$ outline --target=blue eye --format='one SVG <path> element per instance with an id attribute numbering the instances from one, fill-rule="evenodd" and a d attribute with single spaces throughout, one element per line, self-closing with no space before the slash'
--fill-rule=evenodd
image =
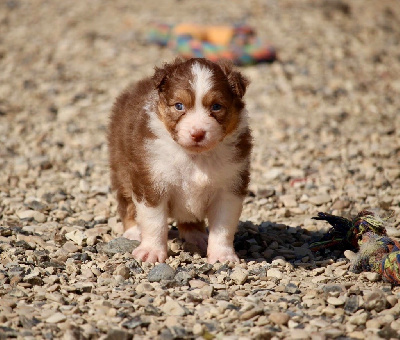
<path id="1" fill-rule="evenodd" d="M 220 104 L 216 103 L 217 104 L 213 104 L 211 108 L 212 111 L 217 111 L 221 110 L 222 106 Z"/>
<path id="2" fill-rule="evenodd" d="M 184 110 L 184 105 L 181 103 L 176 103 L 175 106 L 176 110 L 180 111 Z"/>

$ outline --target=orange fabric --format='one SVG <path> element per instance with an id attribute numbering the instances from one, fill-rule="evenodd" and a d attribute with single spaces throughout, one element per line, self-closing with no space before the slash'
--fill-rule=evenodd
<path id="1" fill-rule="evenodd" d="M 234 32 L 234 28 L 230 26 L 205 26 L 193 24 L 184 23 L 178 25 L 174 27 L 173 32 L 177 35 L 183 35 L 187 34 L 192 36 L 197 39 L 202 41 L 206 41 L 214 44 L 223 45 L 228 45 L 233 37 Z"/>

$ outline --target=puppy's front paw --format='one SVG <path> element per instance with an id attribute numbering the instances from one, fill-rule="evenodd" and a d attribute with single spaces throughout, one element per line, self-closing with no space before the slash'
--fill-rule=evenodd
<path id="1" fill-rule="evenodd" d="M 134 226 L 128 229 L 124 232 L 123 237 L 128 238 L 126 239 L 141 241 L 141 234 L 140 229 L 136 226 Z"/>
<path id="2" fill-rule="evenodd" d="M 208 263 L 213 264 L 217 262 L 218 261 L 222 263 L 227 262 L 239 262 L 239 259 L 235 252 L 233 248 L 229 247 L 221 247 L 221 248 L 210 250 L 209 248 L 208 253 Z"/>
<path id="3" fill-rule="evenodd" d="M 167 257 L 167 249 L 162 247 L 158 247 L 146 245 L 139 245 L 132 253 L 135 258 L 144 262 L 148 262 L 152 263 L 159 262 L 165 262 L 165 261 Z"/>

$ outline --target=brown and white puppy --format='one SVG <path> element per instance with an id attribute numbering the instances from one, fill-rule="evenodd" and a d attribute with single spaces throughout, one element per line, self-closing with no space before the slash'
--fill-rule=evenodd
<path id="1" fill-rule="evenodd" d="M 142 241 L 132 254 L 138 259 L 149 262 L 165 262 L 167 255 L 168 217 L 177 221 L 180 237 L 207 250 L 208 262 L 239 261 L 232 245 L 249 179 L 249 165 L 252 140 L 243 98 L 248 82 L 229 62 L 213 63 L 205 59 L 192 59 L 184 61 L 178 59 L 155 70 L 153 77 L 144 79 L 129 87 L 117 98 L 112 111 L 108 136 L 112 187 L 117 192 L 118 210 L 124 225 L 125 237 Z M 209 229 L 209 236 L 204 225 L 207 218 Z"/>

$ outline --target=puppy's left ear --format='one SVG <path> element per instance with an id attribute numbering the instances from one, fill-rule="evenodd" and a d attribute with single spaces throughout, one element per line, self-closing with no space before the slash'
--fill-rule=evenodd
<path id="1" fill-rule="evenodd" d="M 248 79 L 239 72 L 234 70 L 233 67 L 233 63 L 230 61 L 226 60 L 222 60 L 216 63 L 220 66 L 220 67 L 228 79 L 228 82 L 231 87 L 232 91 L 239 97 L 241 98 L 243 97 L 250 82 Z"/>

